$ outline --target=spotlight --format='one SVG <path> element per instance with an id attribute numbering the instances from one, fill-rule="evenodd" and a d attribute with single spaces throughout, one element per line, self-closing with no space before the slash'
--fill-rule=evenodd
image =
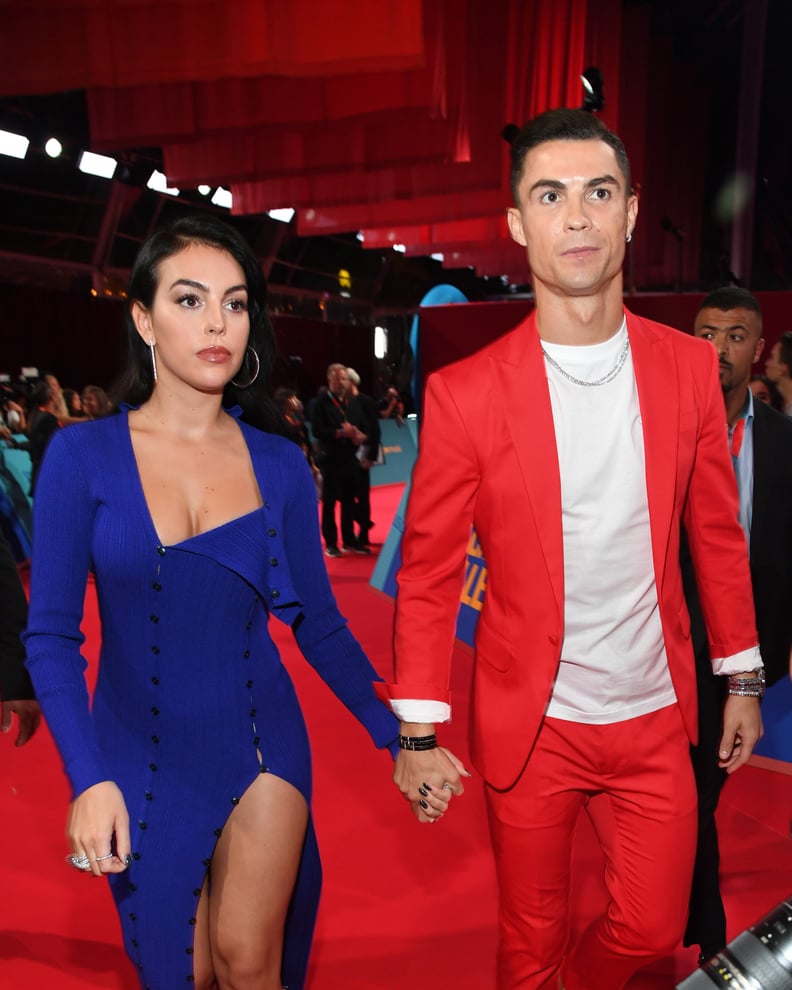
<path id="1" fill-rule="evenodd" d="M 10 157 L 18 158 L 23 160 L 26 156 L 29 145 L 29 139 L 25 136 L 2 130 L 0 130 L 0 153 Z"/>
<path id="2" fill-rule="evenodd" d="M 287 224 L 290 223 L 295 213 L 294 208 L 279 208 L 268 211 L 268 216 L 271 218 Z"/>
<path id="3" fill-rule="evenodd" d="M 597 67 L 591 66 L 586 68 L 581 76 L 581 80 L 584 90 L 583 99 L 583 103 L 580 109 L 592 112 L 602 111 L 605 102 L 604 97 L 603 77 L 601 72 Z"/>
<path id="4" fill-rule="evenodd" d="M 147 187 L 152 190 L 173 196 L 179 196 L 179 189 L 175 187 L 169 187 L 167 183 L 167 178 L 163 173 L 155 169 L 152 172 L 147 182 Z"/>
<path id="5" fill-rule="evenodd" d="M 78 165 L 79 170 L 84 173 L 106 178 L 112 178 L 117 167 L 117 161 L 111 157 L 93 153 L 88 151 L 83 151 L 79 158 Z"/>
<path id="6" fill-rule="evenodd" d="M 212 190 L 211 186 L 204 184 L 202 184 L 197 187 L 198 192 L 203 196 L 208 196 Z"/>
<path id="7" fill-rule="evenodd" d="M 775 908 L 757 923 L 736 937 L 725 948 L 677 986 L 677 990 L 713 990 L 713 986 L 730 990 L 792 990 L 792 896 Z"/>
<path id="8" fill-rule="evenodd" d="M 51 158 L 58 158 L 61 154 L 63 150 L 62 143 L 57 138 L 51 137 L 45 142 L 44 149 L 47 155 Z"/>
<path id="9" fill-rule="evenodd" d="M 228 190 L 219 185 L 211 199 L 212 204 L 229 209 L 232 207 L 232 193 Z"/>

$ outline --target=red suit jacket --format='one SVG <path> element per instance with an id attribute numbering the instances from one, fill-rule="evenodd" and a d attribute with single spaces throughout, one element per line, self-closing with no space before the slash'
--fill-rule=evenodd
<path id="1" fill-rule="evenodd" d="M 377 688 L 382 699 L 449 699 L 450 667 L 470 529 L 475 527 L 488 569 L 486 595 L 477 627 L 471 719 L 471 756 L 474 766 L 491 785 L 502 790 L 514 784 L 528 759 L 552 690 L 564 636 L 564 574 L 560 480 L 550 396 L 534 313 L 514 330 L 470 357 L 442 369 L 428 378 L 419 447 L 402 546 L 403 563 L 398 579 L 395 633 L 396 683 Z M 653 563 L 669 668 L 688 736 L 697 739 L 696 689 L 689 620 L 683 594 L 679 562 L 680 517 L 687 526 L 713 658 L 725 657 L 755 646 L 757 641 L 745 539 L 737 521 L 738 505 L 715 352 L 709 343 L 626 313 L 643 428 Z"/>

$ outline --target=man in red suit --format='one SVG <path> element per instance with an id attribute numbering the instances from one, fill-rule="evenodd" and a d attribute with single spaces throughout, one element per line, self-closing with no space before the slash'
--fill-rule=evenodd
<path id="1" fill-rule="evenodd" d="M 696 681 L 679 564 L 680 519 L 685 521 L 699 582 L 714 672 L 729 679 L 719 760 L 730 773 L 746 761 L 761 731 L 758 697 L 763 685 L 744 536 L 737 520 L 737 494 L 723 420 L 716 353 L 703 342 L 624 311 L 621 262 L 638 216 L 623 145 L 596 117 L 583 111 L 556 109 L 525 125 L 512 145 L 513 206 L 507 216 L 513 240 L 526 248 L 536 300 L 535 312 L 516 329 L 472 356 L 432 375 L 427 384 L 420 444 L 403 541 L 395 628 L 396 683 L 379 688 L 403 723 L 395 780 L 421 822 L 437 822 L 462 788 L 462 763 L 438 744 L 434 727 L 450 718 L 449 677 L 455 625 L 471 527 L 475 528 L 488 567 L 487 590 L 477 629 L 471 722 L 471 757 L 483 779 L 500 892 L 497 990 L 619 990 L 640 967 L 675 948 L 684 929 L 696 837 L 696 797 L 688 746 L 696 737 Z M 608 907 L 575 944 L 567 945 L 570 847 L 578 815 L 589 803 L 606 863 Z"/>

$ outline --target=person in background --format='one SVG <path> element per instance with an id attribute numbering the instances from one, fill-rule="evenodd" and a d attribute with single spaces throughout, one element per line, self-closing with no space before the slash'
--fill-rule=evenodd
<path id="1" fill-rule="evenodd" d="M 35 496 L 37 480 L 43 459 L 51 438 L 61 426 L 59 413 L 64 407 L 62 394 L 51 383 L 48 377 L 38 382 L 32 393 L 27 428 L 28 441 L 26 445 L 31 461 L 31 480 L 30 495 Z"/>
<path id="2" fill-rule="evenodd" d="M 757 400 L 770 405 L 779 412 L 783 412 L 783 400 L 780 393 L 773 382 L 766 375 L 758 374 L 752 374 L 749 381 L 749 387 L 752 393 Z"/>
<path id="3" fill-rule="evenodd" d="M 717 423 L 726 420 L 739 497 L 739 520 L 747 540 L 759 643 L 768 685 L 788 675 L 792 641 L 792 421 L 756 398 L 749 386 L 753 366 L 759 361 L 764 345 L 761 308 L 756 298 L 746 289 L 730 286 L 715 290 L 704 299 L 694 322 L 694 336 L 710 341 L 717 353 L 724 405 L 710 412 Z M 727 940 L 725 910 L 720 890 L 718 837 L 715 814 L 726 773 L 719 764 L 718 747 L 723 730 L 722 713 L 726 698 L 723 678 L 714 675 L 699 595 L 689 556 L 683 552 L 683 570 L 697 672 L 699 723 L 699 740 L 691 750 L 699 800 L 698 844 L 684 945 L 700 945 L 702 963 L 724 948 Z"/>
<path id="4" fill-rule="evenodd" d="M 85 414 L 82 407 L 82 401 L 79 392 L 74 389 L 67 388 L 62 390 L 65 405 L 68 416 L 71 420 L 78 420 L 84 418 Z"/>
<path id="5" fill-rule="evenodd" d="M 477 626 L 472 695 L 471 757 L 483 777 L 500 894 L 497 990 L 620 990 L 638 969 L 675 949 L 684 932 L 696 843 L 697 801 L 688 745 L 697 738 L 696 680 L 679 563 L 680 522 L 685 519 L 711 641 L 714 671 L 728 684 L 718 762 L 731 773 L 745 763 L 762 731 L 759 704 L 761 669 L 744 536 L 737 520 L 737 491 L 722 418 L 717 356 L 704 342 L 624 310 L 622 263 L 639 214 L 624 145 L 595 115 L 579 109 L 541 113 L 516 135 L 511 151 L 514 204 L 507 214 L 511 237 L 526 250 L 536 304 L 529 318 L 478 353 L 439 370 L 427 380 L 419 447 L 405 523 L 395 616 L 395 683 L 375 687 L 402 721 L 395 781 L 420 823 L 439 822 L 463 788 L 464 766 L 438 743 L 435 726 L 450 718 L 450 667 L 471 529 L 476 532 L 487 566 L 487 589 Z M 606 862 L 607 905 L 585 932 L 568 941 L 572 834 L 584 808 L 590 812 Z"/>
<path id="6" fill-rule="evenodd" d="M 96 419 L 108 415 L 111 410 L 112 405 L 105 391 L 101 387 L 94 385 L 88 385 L 83 388 L 81 395 L 81 403 L 83 415 L 89 419 Z"/>
<path id="7" fill-rule="evenodd" d="M 320 547 L 314 484 L 302 451 L 282 434 L 283 421 L 268 394 L 276 343 L 266 310 L 266 285 L 259 260 L 234 228 L 210 216 L 181 218 L 146 241 L 132 269 L 127 324 L 130 359 L 119 413 L 57 431 L 43 463 L 36 491 L 30 609 L 25 639 L 29 672 L 73 789 L 68 825 L 69 865 L 96 877 L 109 876 L 127 950 L 144 989 L 169 990 L 188 985 L 203 990 L 303 990 L 321 883 L 321 871 L 311 813 L 311 764 L 308 736 L 295 690 L 269 630 L 277 619 L 290 627 L 303 654 L 381 748 L 395 752 L 398 723 L 375 699 L 371 681 L 377 676 L 336 607 Z M 88 570 L 94 570 L 101 621 L 101 652 L 94 701 L 89 703 L 80 628 Z"/>
<path id="8" fill-rule="evenodd" d="M 1 420 L 9 434 L 21 434 L 25 433 L 27 423 L 25 410 L 18 394 L 8 387 L 2 387 L 2 413 Z"/>
<path id="9" fill-rule="evenodd" d="M 399 394 L 398 390 L 393 386 L 389 386 L 386 390 L 385 394 L 378 407 L 378 413 L 381 418 L 392 419 L 400 425 L 404 422 L 404 403 Z"/>
<path id="10" fill-rule="evenodd" d="M 358 418 L 366 438 L 357 451 L 359 467 L 355 499 L 355 520 L 358 526 L 356 542 L 360 547 L 370 548 L 369 534 L 372 527 L 370 498 L 371 478 L 371 469 L 377 464 L 379 457 L 381 436 L 376 401 L 370 396 L 360 391 L 360 377 L 354 368 L 346 368 L 350 384 L 350 405 L 353 418 Z"/>
<path id="11" fill-rule="evenodd" d="M 301 447 L 312 472 L 318 497 L 321 498 L 321 487 L 322 481 L 321 474 L 314 460 L 313 451 L 309 434 L 304 418 L 303 405 L 297 393 L 293 388 L 283 387 L 276 390 L 274 397 L 275 402 L 280 410 L 286 425 L 286 435 Z"/>
<path id="12" fill-rule="evenodd" d="M 40 706 L 36 700 L 31 680 L 24 664 L 25 651 L 20 638 L 27 621 L 27 599 L 10 549 L 4 537 L 0 534 L 0 638 L 0 728 L 4 734 L 12 731 L 13 715 L 19 723 L 14 746 L 20 747 L 29 741 L 35 733 L 40 723 Z"/>
<path id="13" fill-rule="evenodd" d="M 359 447 L 366 439 L 359 410 L 350 406 L 350 384 L 346 366 L 334 362 L 327 369 L 328 391 L 323 395 L 318 396 L 313 409 L 312 430 L 319 447 L 317 462 L 323 477 L 321 526 L 325 544 L 325 555 L 331 558 L 341 558 L 342 550 L 338 544 L 338 528 L 335 516 L 336 504 L 340 503 L 340 524 L 343 549 L 361 554 L 371 553 L 368 548 L 358 543 L 355 531 L 356 496 L 360 467 L 356 454 Z"/>
<path id="14" fill-rule="evenodd" d="M 781 395 L 783 402 L 783 411 L 785 415 L 792 416 L 792 331 L 785 331 L 772 347 L 769 355 L 765 363 L 765 374 L 776 387 Z"/>

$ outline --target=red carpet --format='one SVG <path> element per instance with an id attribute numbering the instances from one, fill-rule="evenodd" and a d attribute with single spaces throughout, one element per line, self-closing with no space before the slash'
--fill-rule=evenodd
<path id="1" fill-rule="evenodd" d="M 492 990 L 496 900 L 480 782 L 472 779 L 440 826 L 418 827 L 391 781 L 390 759 L 372 748 L 367 737 L 297 653 L 288 630 L 274 623 L 276 638 L 300 692 L 312 737 L 316 772 L 315 814 L 325 869 L 325 885 L 308 990 L 393 990 L 430 985 L 441 990 Z M 11 736 L 0 737 L 0 815 L 3 825 L 0 919 L 0 985 L 6 990 L 89 990 L 137 990 L 137 980 L 121 948 L 114 908 L 103 881 L 81 875 L 64 864 L 67 789 L 51 739 L 44 727 L 26 748 L 14 749 Z M 792 776 L 751 765 L 728 782 L 720 808 L 724 881 L 730 939 L 792 893 Z M 392 604 L 367 586 L 373 560 L 351 555 L 327 563 L 341 609 L 382 675 L 389 678 Z M 577 838 L 573 929 L 583 926 L 602 901 L 599 860 L 588 823 L 584 819 Z M 443 741 L 465 758 L 470 657 L 458 650 L 454 679 L 455 721 L 443 731 Z M 669 990 L 695 967 L 695 950 L 681 950 L 631 981 L 629 990 Z M 396 486 L 373 490 L 374 539 L 384 541 L 402 489 Z M 96 603 L 89 587 L 86 620 L 88 660 L 96 661 Z"/>

